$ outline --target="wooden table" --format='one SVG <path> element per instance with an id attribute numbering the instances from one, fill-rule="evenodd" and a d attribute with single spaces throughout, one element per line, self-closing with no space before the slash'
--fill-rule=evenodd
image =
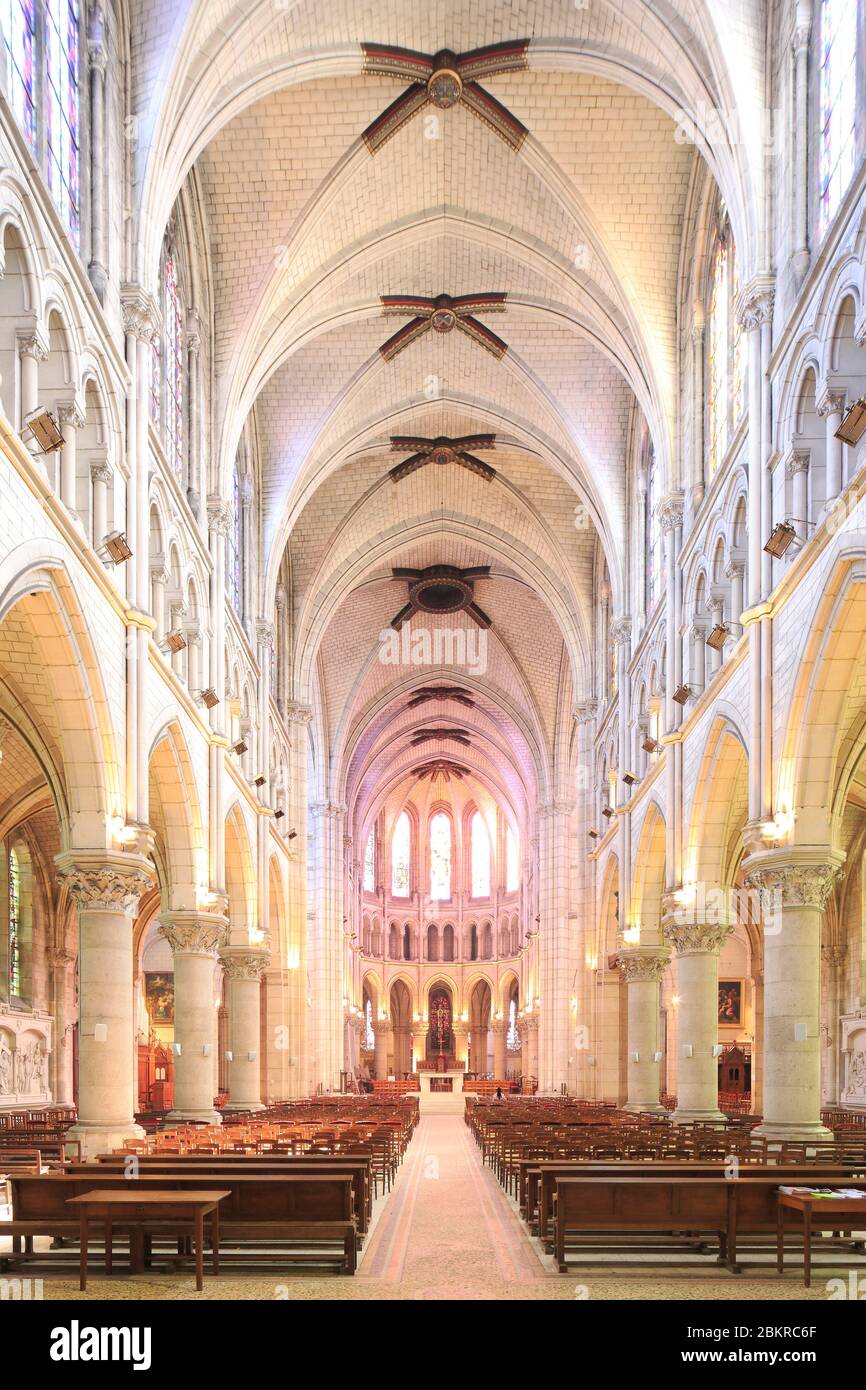
<path id="1" fill-rule="evenodd" d="M 80 1214 L 80 1290 L 86 1290 L 89 1229 L 91 1220 L 103 1220 L 105 1227 L 105 1266 L 107 1275 L 112 1272 L 112 1232 L 114 1220 L 119 1219 L 126 1225 L 145 1227 L 154 1222 L 160 1223 L 179 1218 L 193 1219 L 195 1231 L 196 1289 L 201 1292 L 203 1284 L 204 1217 L 211 1215 L 213 1275 L 219 1273 L 219 1202 L 232 1194 L 227 1190 L 155 1190 L 127 1192 L 116 1189 L 96 1189 L 90 1192 L 68 1199 L 68 1204 L 78 1206 Z"/>
<path id="2" fill-rule="evenodd" d="M 777 1257 L 777 1270 L 781 1275 L 784 1264 L 784 1239 L 786 1210 L 802 1214 L 804 1234 L 804 1285 L 808 1288 L 811 1284 L 811 1243 L 813 1229 L 817 1226 L 818 1230 L 851 1231 L 861 1226 L 866 1230 L 866 1198 L 813 1196 L 806 1194 L 785 1193 L 780 1191 L 778 1196 Z"/>

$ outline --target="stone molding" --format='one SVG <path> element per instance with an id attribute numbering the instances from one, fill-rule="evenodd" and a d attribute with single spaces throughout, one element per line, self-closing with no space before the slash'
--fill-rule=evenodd
<path id="1" fill-rule="evenodd" d="M 121 287 L 121 306 L 124 331 L 151 345 L 160 327 L 161 317 L 156 299 L 138 285 L 126 284 Z"/>
<path id="2" fill-rule="evenodd" d="M 746 887 L 756 889 L 761 893 L 762 910 L 766 907 L 811 907 L 822 910 L 829 900 L 841 871 L 841 863 L 788 860 L 768 861 L 750 867 L 747 861 L 745 881 Z"/>
<path id="3" fill-rule="evenodd" d="M 57 857 L 58 881 L 65 885 L 79 912 L 90 911 L 110 912 L 128 916 L 136 915 L 140 898 L 153 886 L 154 870 L 148 861 L 132 859 L 128 864 L 118 859 L 76 857 L 74 851 Z"/>
<path id="4" fill-rule="evenodd" d="M 195 913 L 167 914 L 159 920 L 159 932 L 168 942 L 174 954 L 210 956 L 215 959 L 220 948 L 224 946 L 229 924 L 224 920 Z"/>
<path id="5" fill-rule="evenodd" d="M 678 956 L 702 954 L 718 954 L 733 928 L 730 924 L 714 925 L 700 922 L 684 923 L 667 922 L 663 926 L 664 937 L 673 947 Z"/>
<path id="6" fill-rule="evenodd" d="M 617 964 L 626 983 L 641 982 L 660 982 L 670 958 L 668 950 L 663 948 L 647 947 L 623 950 L 618 953 Z"/>
<path id="7" fill-rule="evenodd" d="M 239 947 L 225 947 L 220 952 L 219 959 L 227 975 L 233 980 L 260 981 L 270 964 L 271 958 L 267 950 Z"/>
<path id="8" fill-rule="evenodd" d="M 211 494 L 207 500 L 208 530 L 223 537 L 227 536 L 231 521 L 231 508 L 228 502 L 217 495 Z"/>

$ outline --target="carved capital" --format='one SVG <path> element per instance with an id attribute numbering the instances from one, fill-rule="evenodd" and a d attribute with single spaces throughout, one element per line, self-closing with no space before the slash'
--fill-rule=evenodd
<path id="1" fill-rule="evenodd" d="M 372 1025 L 372 1031 L 376 1037 L 380 1037 L 387 1036 L 391 1029 L 391 1025 L 390 1020 L 386 1018 L 373 1020 Z"/>
<path id="2" fill-rule="evenodd" d="M 662 534 L 669 535 L 683 526 L 684 500 L 682 492 L 670 493 L 660 500 L 656 508 L 656 512 Z"/>
<path id="3" fill-rule="evenodd" d="M 610 637 L 614 644 L 618 646 L 626 646 L 630 641 L 632 629 L 632 621 L 630 617 L 626 616 L 622 616 L 614 621 L 610 627 Z"/>
<path id="4" fill-rule="evenodd" d="M 17 338 L 18 353 L 20 357 L 32 357 L 39 363 L 45 362 L 48 357 L 48 347 L 41 335 L 38 331 L 18 333 Z"/>
<path id="5" fill-rule="evenodd" d="M 275 642 L 275 629 L 272 623 L 260 619 L 256 623 L 256 639 L 258 644 L 268 650 L 273 650 Z"/>
<path id="6" fill-rule="evenodd" d="M 558 816 L 571 814 L 574 808 L 574 802 L 561 798 L 537 804 L 537 813 L 539 820 L 551 819 Z"/>
<path id="7" fill-rule="evenodd" d="M 91 464 L 90 469 L 90 474 L 91 480 L 94 484 L 98 483 L 109 484 L 112 478 L 112 469 L 106 460 L 100 462 Z"/>
<path id="8" fill-rule="evenodd" d="M 652 947 L 623 949 L 618 953 L 617 964 L 625 983 L 648 982 L 660 982 L 669 960 L 669 952 L 665 949 Z"/>
<path id="9" fill-rule="evenodd" d="M 186 341 L 188 350 L 196 354 L 201 350 L 202 334 L 202 326 L 200 317 L 196 311 L 191 311 L 187 318 L 186 331 Z"/>
<path id="10" fill-rule="evenodd" d="M 346 805 L 341 803 L 335 803 L 328 801 L 314 803 L 310 806 L 310 810 L 313 816 L 320 819 L 325 819 L 336 820 L 345 815 L 347 811 Z"/>
<path id="11" fill-rule="evenodd" d="M 820 417 L 825 418 L 832 414 L 840 414 L 844 413 L 847 401 L 847 391 L 843 389 L 834 389 L 828 384 L 822 392 L 816 404 L 816 414 Z"/>
<path id="12" fill-rule="evenodd" d="M 590 722 L 597 716 L 599 705 L 596 699 L 591 699 L 575 704 L 572 711 L 573 717 L 578 724 L 585 724 Z"/>
<path id="13" fill-rule="evenodd" d="M 677 955 L 718 954 L 725 941 L 733 929 L 732 925 L 728 924 L 715 925 L 697 922 L 690 923 L 666 922 L 663 927 L 664 937 L 674 948 Z"/>
<path id="14" fill-rule="evenodd" d="M 59 882 L 65 885 L 79 912 L 109 912 L 129 916 L 136 915 L 140 897 L 151 888 L 153 881 L 153 868 L 147 861 L 136 861 L 126 864 L 119 860 L 105 862 L 77 859 L 72 853 L 57 857 Z"/>
<path id="15" fill-rule="evenodd" d="M 759 328 L 764 324 L 772 321 L 775 293 L 772 281 L 761 277 L 757 277 L 744 286 L 740 294 L 736 307 L 737 319 L 746 332 Z"/>
<path id="16" fill-rule="evenodd" d="M 58 421 L 62 424 L 77 430 L 85 428 L 86 420 L 85 416 L 77 401 L 59 402 L 56 409 Z"/>
<path id="17" fill-rule="evenodd" d="M 195 913 L 172 913 L 160 918 L 159 932 L 168 942 L 174 954 L 201 955 L 216 958 L 218 950 L 224 945 L 229 925 L 222 919 Z"/>
<path id="18" fill-rule="evenodd" d="M 138 285 L 127 284 L 121 287 L 121 308 L 124 331 L 139 340 L 151 345 L 158 332 L 161 320 L 158 305 L 155 297 Z"/>
<path id="19" fill-rule="evenodd" d="M 227 975 L 234 980 L 260 981 L 268 967 L 271 959 L 270 955 L 266 950 L 238 947 L 225 947 L 220 952 L 219 958 Z"/>
<path id="20" fill-rule="evenodd" d="M 231 508 L 227 501 L 218 496 L 211 494 L 207 500 L 208 525 L 209 530 L 223 537 L 227 536 L 231 521 Z"/>
<path id="21" fill-rule="evenodd" d="M 295 701 L 289 701 L 286 707 L 285 718 L 288 723 L 295 724 L 303 726 L 308 725 L 312 722 L 313 714 L 311 707 Z"/>
<path id="22" fill-rule="evenodd" d="M 746 862 L 745 886 L 759 890 L 762 910 L 770 916 L 776 908 L 810 907 L 822 910 L 830 898 L 841 871 L 840 863 L 792 862 L 761 863 L 750 869 Z"/>
<path id="23" fill-rule="evenodd" d="M 843 964 L 847 957 L 848 949 L 846 944 L 829 943 L 821 946 L 821 953 L 822 957 L 831 968 L 837 968 Z"/>

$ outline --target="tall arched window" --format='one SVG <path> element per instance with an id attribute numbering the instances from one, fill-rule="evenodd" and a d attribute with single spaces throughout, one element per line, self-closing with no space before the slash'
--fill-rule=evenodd
<path id="1" fill-rule="evenodd" d="M 3 0 L 0 13 L 5 46 L 7 50 L 8 90 L 11 107 L 31 149 L 35 151 L 37 132 L 35 97 L 36 54 L 35 50 L 36 0 Z"/>
<path id="2" fill-rule="evenodd" d="M 520 1049 L 520 1042 L 517 1025 L 517 1001 L 513 996 L 509 1003 L 508 1014 L 508 1027 L 506 1041 L 507 1050 L 516 1051 Z"/>
<path id="3" fill-rule="evenodd" d="M 435 900 L 445 900 L 451 898 L 451 820 L 444 812 L 439 812 L 431 819 L 429 831 L 430 865 L 430 897 Z"/>
<path id="4" fill-rule="evenodd" d="M 518 890 L 520 878 L 519 855 L 519 840 L 509 824 L 506 831 L 506 892 L 513 892 Z"/>
<path id="5" fill-rule="evenodd" d="M 658 473 L 654 449 L 651 439 L 647 436 L 645 451 L 645 535 L 644 539 L 646 558 L 646 590 L 645 599 L 647 616 L 652 612 L 660 594 L 661 588 L 662 549 L 659 519 L 656 510 L 659 499 L 658 492 Z"/>
<path id="6" fill-rule="evenodd" d="M 473 898 L 488 898 L 490 894 L 491 873 L 490 868 L 490 840 L 486 825 L 480 812 L 476 811 L 472 816 L 471 829 L 471 894 Z"/>
<path id="7" fill-rule="evenodd" d="M 45 30 L 46 64 L 45 101 L 47 180 L 54 202 L 76 246 L 80 243 L 80 170 L 79 147 L 80 107 L 79 67 L 79 0 L 45 0 Z"/>
<path id="8" fill-rule="evenodd" d="M 177 253 L 173 243 L 169 241 L 165 248 L 162 279 L 162 327 L 163 369 L 162 430 L 163 443 L 168 460 L 177 475 L 182 476 L 183 467 L 184 354 L 183 331 L 183 310 L 179 283 Z"/>
<path id="9" fill-rule="evenodd" d="M 239 469 L 236 463 L 232 477 L 232 491 L 230 509 L 230 516 L 226 547 L 226 577 L 227 593 L 230 601 L 239 614 L 242 606 L 242 575 L 243 571 L 242 558 L 242 493 Z"/>
<path id="10" fill-rule="evenodd" d="M 856 151 L 856 90 L 857 0 L 823 0 L 820 13 L 820 135 L 819 168 L 820 234 L 825 233 L 850 183 L 854 171 Z"/>
<path id="11" fill-rule="evenodd" d="M 404 810 L 398 818 L 392 838 L 392 894 L 397 897 L 408 897 L 410 890 L 410 863 L 411 829 L 409 815 Z"/>
<path id="12" fill-rule="evenodd" d="M 728 217 L 722 208 L 712 257 L 708 291 L 707 324 L 707 452 L 708 473 L 712 474 L 722 461 L 734 430 L 742 415 L 745 403 L 742 343 L 742 332 L 735 310 L 739 286 L 735 246 Z"/>
<path id="13" fill-rule="evenodd" d="M 375 829 L 370 830 L 365 849 L 363 872 L 363 890 L 371 893 L 375 891 Z"/>
<path id="14" fill-rule="evenodd" d="M 21 879 L 19 859 L 14 848 L 9 848 L 7 861 L 9 909 L 8 938 L 8 979 L 10 995 L 20 997 L 22 990 L 22 964 Z"/>
<path id="15" fill-rule="evenodd" d="M 364 1039 L 363 1046 L 365 1050 L 373 1050 L 375 1046 L 375 1035 L 373 1029 L 372 1002 L 367 997 L 364 1007 Z"/>

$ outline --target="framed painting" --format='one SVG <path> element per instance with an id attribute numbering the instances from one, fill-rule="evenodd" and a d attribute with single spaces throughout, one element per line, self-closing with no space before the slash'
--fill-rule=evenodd
<path id="1" fill-rule="evenodd" d="M 145 972 L 145 1000 L 148 1013 L 152 1023 L 174 1024 L 174 978 L 172 973 L 154 972 Z"/>
<path id="2" fill-rule="evenodd" d="M 742 1025 L 743 987 L 743 980 L 720 980 L 718 987 L 718 1022 L 720 1026 L 738 1027 Z"/>

